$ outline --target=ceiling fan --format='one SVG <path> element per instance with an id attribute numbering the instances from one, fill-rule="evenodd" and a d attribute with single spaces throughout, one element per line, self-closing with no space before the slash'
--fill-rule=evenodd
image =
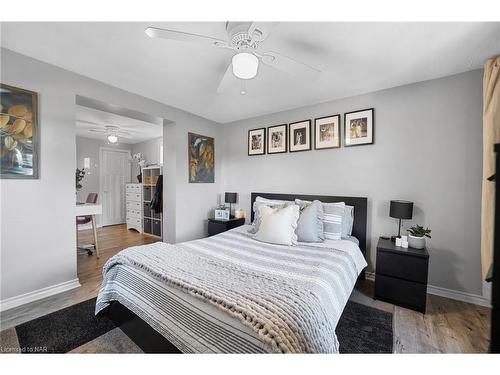
<path id="1" fill-rule="evenodd" d="M 129 139 L 133 138 L 131 134 L 127 131 L 120 128 L 120 127 L 112 125 L 106 125 L 103 127 L 99 127 L 99 124 L 94 123 L 85 121 L 79 121 L 84 122 L 91 125 L 98 126 L 98 127 L 92 127 L 87 129 L 88 131 L 105 134 L 107 139 L 109 143 L 114 144 L 118 142 L 119 138 Z"/>
<path id="2" fill-rule="evenodd" d="M 226 22 L 226 29 L 228 36 L 228 40 L 222 40 L 206 36 L 171 30 L 152 27 L 148 27 L 145 32 L 149 37 L 158 38 L 209 45 L 220 48 L 229 49 L 235 52 L 217 89 L 217 93 L 222 93 L 227 87 L 233 78 L 235 77 L 241 80 L 248 80 L 253 78 L 257 75 L 260 62 L 266 65 L 293 75 L 300 76 L 315 74 L 322 72 L 313 67 L 301 62 L 273 51 L 262 51 L 261 45 L 267 38 L 278 22 Z M 243 89 L 239 92 L 244 95 L 247 92 Z"/>

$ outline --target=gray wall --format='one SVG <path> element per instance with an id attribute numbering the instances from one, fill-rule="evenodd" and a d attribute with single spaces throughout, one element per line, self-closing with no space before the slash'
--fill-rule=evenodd
<path id="1" fill-rule="evenodd" d="M 75 127 L 75 100 L 78 95 L 161 118 L 166 119 L 164 127 L 172 128 L 175 142 L 168 144 L 169 149 L 164 148 L 164 154 L 170 158 L 164 185 L 165 231 L 168 235 L 166 241 L 175 242 L 177 238 L 184 240 L 205 236 L 207 212 L 217 204 L 217 195 L 220 190 L 218 175 L 215 184 L 187 184 L 187 131 L 201 132 L 218 139 L 221 129 L 216 123 L 175 108 L 105 84 L 2 48 L 0 52 L 1 82 L 7 84 L 39 92 L 40 144 L 40 178 L 36 180 L 0 180 L 1 200 L 1 243 L 0 298 L 4 300 L 76 279 L 75 183 L 74 178 L 76 164 Z M 176 209 L 178 200 L 182 198 L 181 210 Z M 218 147 L 216 142 L 216 154 L 223 152 Z M 220 170 L 220 157 L 215 167 Z M 193 198 L 195 205 L 186 205 Z"/>
<path id="2" fill-rule="evenodd" d="M 157 138 L 138 143 L 132 145 L 132 154 L 141 153 L 143 154 L 146 160 L 147 164 L 152 165 L 159 165 L 160 161 L 160 154 L 159 156 L 160 149 L 160 145 L 164 144 L 162 136 Z M 137 177 L 139 170 L 137 162 L 133 162 L 131 166 L 132 170 L 131 171 L 132 181 L 135 182 L 137 181 L 136 175 Z"/>
<path id="3" fill-rule="evenodd" d="M 431 255 L 429 281 L 431 285 L 482 295 L 480 256 L 480 213 L 482 156 L 482 71 L 478 70 L 441 79 L 419 83 L 223 125 L 225 146 L 223 191 L 237 191 L 240 195 L 239 206 L 245 208 L 249 216 L 251 191 L 364 196 L 369 197 L 368 226 L 370 269 L 374 268 L 376 243 L 379 235 L 397 233 L 397 221 L 388 216 L 390 199 L 406 199 L 415 202 L 414 219 L 404 223 L 405 228 L 416 222 L 433 228 L 432 240 L 428 241 Z M 375 144 L 347 148 L 247 157 L 247 130 L 256 128 L 352 111 L 371 107 L 375 107 Z"/>

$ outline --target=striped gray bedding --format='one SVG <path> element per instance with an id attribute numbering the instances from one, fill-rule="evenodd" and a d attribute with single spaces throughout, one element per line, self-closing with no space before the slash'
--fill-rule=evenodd
<path id="1" fill-rule="evenodd" d="M 110 301 L 119 301 L 165 337 L 180 350 L 187 353 L 248 353 L 273 352 L 336 353 L 339 349 L 335 328 L 359 274 L 366 264 L 358 247 L 350 241 L 332 241 L 332 247 L 318 247 L 302 244 L 298 246 L 281 246 L 254 241 L 245 230 L 239 228 L 213 237 L 174 245 L 159 242 L 154 244 L 128 248 L 111 258 L 104 267 L 104 280 L 97 299 L 96 314 L 109 305 Z"/>

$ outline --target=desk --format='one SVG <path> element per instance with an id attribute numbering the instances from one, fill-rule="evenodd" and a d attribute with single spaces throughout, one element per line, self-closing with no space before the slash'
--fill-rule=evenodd
<path id="1" fill-rule="evenodd" d="M 76 213 L 75 217 L 84 216 L 91 216 L 94 239 L 94 244 L 97 258 L 99 258 L 99 252 L 96 222 L 95 215 L 99 215 L 102 214 L 102 204 L 82 203 L 76 203 L 75 213 Z M 77 229 L 77 239 L 78 237 L 78 227 Z"/>

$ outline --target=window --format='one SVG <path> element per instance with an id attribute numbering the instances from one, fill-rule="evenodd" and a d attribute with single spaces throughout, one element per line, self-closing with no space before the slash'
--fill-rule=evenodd
<path id="1" fill-rule="evenodd" d="M 163 165 L 163 143 L 162 140 L 160 144 L 159 142 L 159 164 L 162 165 Z"/>

